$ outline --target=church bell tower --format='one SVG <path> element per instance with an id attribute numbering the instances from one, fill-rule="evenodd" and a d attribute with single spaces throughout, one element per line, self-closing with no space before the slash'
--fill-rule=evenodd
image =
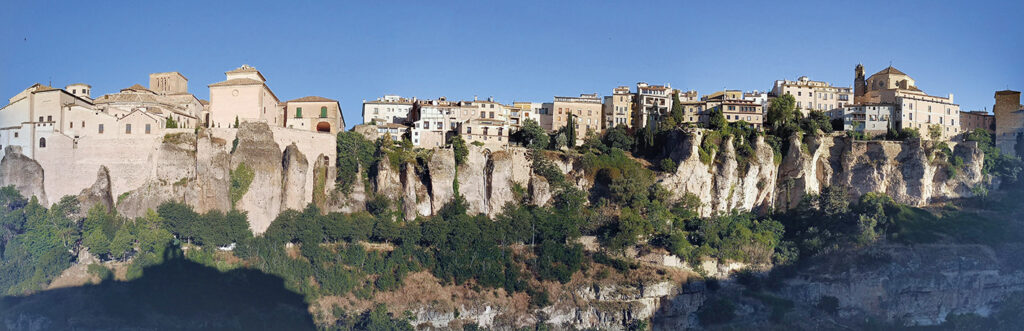
<path id="1" fill-rule="evenodd" d="M 862 64 L 858 64 L 855 68 L 855 72 L 854 93 L 854 104 L 863 104 L 865 100 L 866 86 L 866 81 L 864 68 Z"/>

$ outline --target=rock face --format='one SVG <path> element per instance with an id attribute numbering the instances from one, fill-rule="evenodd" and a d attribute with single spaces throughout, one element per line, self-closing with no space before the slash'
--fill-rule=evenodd
<path id="1" fill-rule="evenodd" d="M 431 207 L 432 213 L 436 213 L 446 204 L 454 198 L 454 189 L 453 182 L 455 178 L 456 171 L 453 150 L 449 149 L 439 149 L 434 151 L 428 164 L 428 174 L 430 178 L 431 198 Z"/>
<path id="2" fill-rule="evenodd" d="M 282 173 L 281 196 L 282 202 L 281 209 L 302 210 L 308 202 L 304 195 L 304 191 L 308 168 L 308 161 L 295 144 L 291 144 L 284 150 L 281 164 L 282 166 Z"/>
<path id="3" fill-rule="evenodd" d="M 149 209 L 156 210 L 160 204 L 169 201 L 183 203 L 198 200 L 197 190 L 192 189 L 196 176 L 196 135 L 189 133 L 181 133 L 167 136 L 159 146 L 156 155 L 155 175 L 142 186 L 117 197 L 116 206 L 117 211 L 123 215 L 132 218 L 144 216 Z"/>
<path id="4" fill-rule="evenodd" d="M 500 213 L 505 205 L 514 201 L 513 185 L 519 184 L 513 181 L 514 170 L 512 156 L 508 152 L 502 151 L 492 152 L 487 168 L 487 173 L 490 174 L 487 187 L 488 191 L 488 215 L 492 217 Z"/>
<path id="5" fill-rule="evenodd" d="M 13 186 L 26 198 L 35 196 L 42 205 L 47 205 L 47 200 L 44 188 L 44 172 L 42 167 L 34 160 L 22 154 L 21 148 L 17 146 L 6 146 L 4 156 L 0 163 L 0 187 Z"/>
<path id="6" fill-rule="evenodd" d="M 77 197 L 82 211 L 86 212 L 94 206 L 99 205 L 105 208 L 109 211 L 114 210 L 114 203 L 111 191 L 111 183 L 109 171 L 105 166 L 101 166 L 97 174 L 96 182 L 90 187 L 82 191 Z"/>
<path id="7" fill-rule="evenodd" d="M 367 195 L 365 185 L 363 180 L 364 172 L 360 165 L 357 171 L 355 182 L 352 183 L 351 190 L 348 194 L 338 191 L 330 192 L 327 211 L 347 213 L 352 213 L 366 210 Z"/>
<path id="8" fill-rule="evenodd" d="M 958 144 L 954 150 L 954 155 L 963 159 L 965 167 L 957 170 L 958 176 L 950 177 L 945 165 L 929 156 L 933 151 L 932 143 L 915 140 L 901 142 L 887 141 L 854 141 L 840 134 L 806 138 L 806 143 L 797 137 L 789 138 L 787 151 L 777 166 L 772 148 L 760 137 L 754 143 L 754 154 L 744 163 L 738 163 L 732 137 L 724 140 L 715 155 L 710 155 L 711 164 L 701 162 L 699 150 L 704 133 L 696 132 L 676 132 L 670 137 L 666 155 L 679 163 L 676 171 L 662 176 L 658 181 L 678 199 L 688 193 L 697 196 L 703 204 L 701 214 L 706 216 L 735 209 L 763 211 L 773 207 L 785 210 L 795 207 L 806 194 L 817 194 L 826 186 L 843 186 L 849 188 L 852 199 L 869 192 L 887 193 L 898 202 L 914 206 L 920 206 L 947 199 L 973 196 L 971 189 L 988 181 L 981 172 L 984 156 L 974 142 Z"/>
<path id="9" fill-rule="evenodd" d="M 266 123 L 247 123 L 239 128 L 237 133 L 238 145 L 231 158 L 231 169 L 238 171 L 239 167 L 243 164 L 253 171 L 253 178 L 248 189 L 242 196 L 236 204 L 236 208 L 248 211 L 248 220 L 254 233 L 259 234 L 263 233 L 280 212 L 282 204 L 282 193 L 281 184 L 283 180 L 282 151 L 274 140 L 273 135 Z"/>
<path id="10" fill-rule="evenodd" d="M 222 139 L 212 137 L 208 132 L 201 132 L 196 144 L 196 177 L 194 189 L 197 197 L 191 204 L 199 214 L 214 210 L 228 211 L 231 207 L 230 188 L 231 155 L 226 151 L 228 142 Z"/>
<path id="11" fill-rule="evenodd" d="M 468 205 L 467 209 L 470 214 L 487 214 L 490 206 L 488 196 L 488 180 L 487 165 L 489 156 L 482 147 L 470 145 L 468 155 L 465 162 L 458 166 L 458 172 L 459 192 L 465 199 Z"/>

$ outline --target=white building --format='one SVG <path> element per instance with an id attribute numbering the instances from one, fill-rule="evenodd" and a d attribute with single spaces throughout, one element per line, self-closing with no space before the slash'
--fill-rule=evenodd
<path id="1" fill-rule="evenodd" d="M 386 95 L 382 97 L 372 101 L 363 100 L 363 108 L 362 112 L 364 124 L 386 124 L 390 123 L 397 124 L 402 124 L 407 123 L 410 119 L 411 113 L 415 99 L 411 99 L 403 98 L 397 95 Z"/>

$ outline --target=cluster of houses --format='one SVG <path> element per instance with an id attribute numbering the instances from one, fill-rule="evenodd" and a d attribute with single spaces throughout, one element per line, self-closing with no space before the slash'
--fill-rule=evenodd
<path id="1" fill-rule="evenodd" d="M 72 84 L 60 89 L 37 83 L 10 98 L 8 104 L 0 109 L 0 154 L 8 146 L 19 146 L 23 154 L 35 158 L 36 154 L 46 150 L 48 140 L 52 141 L 54 134 L 75 142 L 84 137 L 126 138 L 162 135 L 169 129 L 193 129 L 198 127 L 231 128 L 242 122 L 264 122 L 274 127 L 334 134 L 345 129 L 346 125 L 338 101 L 322 97 L 309 96 L 286 101 L 280 100 L 269 88 L 263 75 L 256 69 L 247 65 L 226 72 L 225 81 L 209 85 L 209 101 L 200 99 L 188 92 L 188 79 L 178 72 L 150 73 L 148 88 L 138 84 L 93 99 L 91 86 L 87 84 Z"/>
<path id="2" fill-rule="evenodd" d="M 363 101 L 363 124 L 375 130 L 377 135 L 386 135 L 396 140 L 409 138 L 413 145 L 426 148 L 444 146 L 453 135 L 460 135 L 468 142 L 476 142 L 493 149 L 509 145 L 509 137 L 528 120 L 533 120 L 549 132 L 555 132 L 573 122 L 580 141 L 590 132 L 598 133 L 619 126 L 635 129 L 658 123 L 671 113 L 674 105 L 683 111 L 683 125 L 706 125 L 713 111 L 721 111 L 728 122 L 744 122 L 758 128 L 762 127 L 767 109 L 773 100 L 783 95 L 792 95 L 796 106 L 806 117 L 813 111 L 819 111 L 842 123 L 844 130 L 859 132 L 869 136 L 883 135 L 890 131 L 912 128 L 925 133 L 938 128 L 946 140 L 956 139 L 963 133 L 979 128 L 996 133 L 1001 147 L 1016 141 L 1016 135 L 1024 132 L 1024 112 L 1017 91 L 997 91 L 994 115 L 984 111 L 962 111 L 951 94 L 944 96 L 929 95 L 917 87 L 915 79 L 891 66 L 867 77 L 863 65 L 856 65 L 854 87 L 842 87 L 804 77 L 793 80 L 776 80 L 769 91 L 724 90 L 701 96 L 697 92 L 674 89 L 668 84 L 656 85 L 639 82 L 632 90 L 628 85 L 613 88 L 611 95 L 601 96 L 596 93 L 553 97 L 552 101 L 500 103 L 490 98 L 485 100 L 455 101 L 442 97 L 435 99 L 421 99 L 387 95 L 375 100 Z"/>

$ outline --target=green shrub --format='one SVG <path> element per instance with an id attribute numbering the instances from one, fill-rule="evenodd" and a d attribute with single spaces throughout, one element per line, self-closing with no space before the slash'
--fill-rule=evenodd
<path id="1" fill-rule="evenodd" d="M 240 163 L 237 168 L 230 172 L 230 186 L 229 191 L 232 207 L 234 208 L 237 202 L 247 193 L 248 189 L 254 178 L 254 170 L 243 163 Z"/>
<path id="2" fill-rule="evenodd" d="M 705 301 L 701 308 L 698 310 L 697 315 L 700 323 L 705 326 L 712 326 L 718 324 L 726 323 L 732 321 L 735 317 L 735 305 L 727 299 L 723 298 L 712 298 Z"/>

